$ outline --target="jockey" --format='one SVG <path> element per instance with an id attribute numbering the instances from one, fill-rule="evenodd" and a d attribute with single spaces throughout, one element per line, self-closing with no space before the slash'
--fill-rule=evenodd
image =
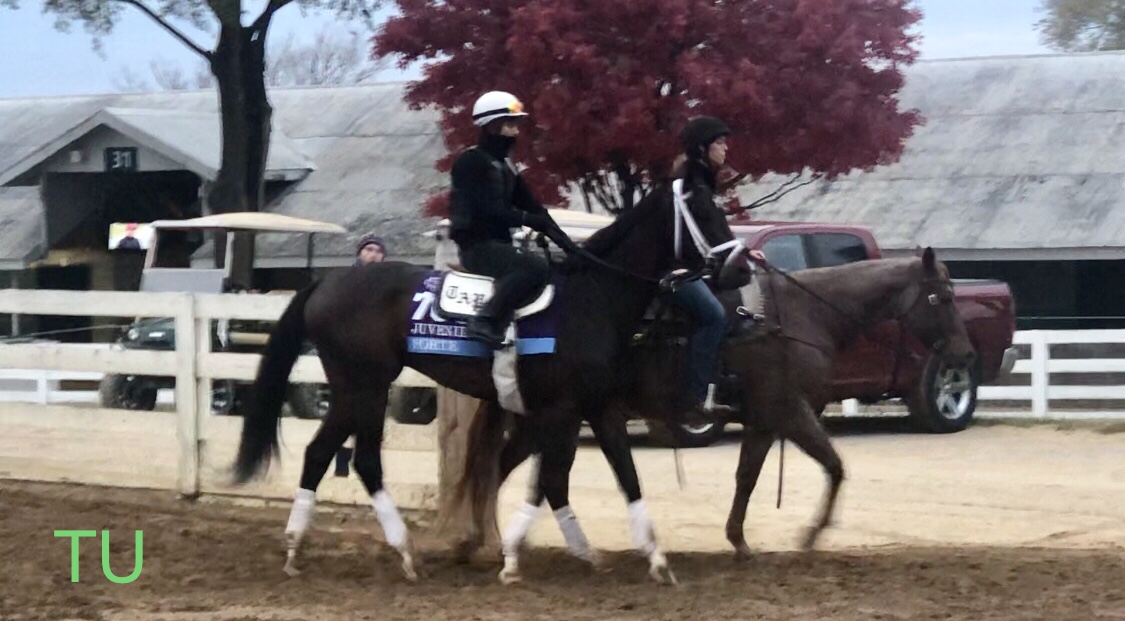
<path id="1" fill-rule="evenodd" d="M 673 302 L 690 315 L 695 327 L 690 343 L 688 386 L 695 407 L 703 409 L 715 405 L 707 402 L 708 388 L 717 381 L 720 347 L 724 337 L 726 324 L 724 308 L 704 280 L 697 279 L 678 288 L 669 296 Z M 685 198 L 697 208 L 709 208 L 719 212 L 718 217 L 726 217 L 725 213 L 715 202 L 714 195 L 717 189 L 717 174 L 726 160 L 727 148 L 726 138 L 732 132 L 723 121 L 714 117 L 702 116 L 693 119 L 686 124 L 679 136 L 683 150 L 674 167 L 673 177 L 682 179 Z M 760 257 L 761 252 L 753 251 L 752 255 Z"/>
<path id="2" fill-rule="evenodd" d="M 460 262 L 467 270 L 495 278 L 495 292 L 478 315 L 470 319 L 467 326 L 469 336 L 483 341 L 494 349 L 502 345 L 505 330 L 512 320 L 516 308 L 547 283 L 550 273 L 549 264 L 540 257 L 520 251 L 513 246 L 511 228 L 523 226 L 557 235 L 560 230 L 543 206 L 535 198 L 510 159 L 509 154 L 525 117 L 522 102 L 507 92 L 493 91 L 478 97 L 473 108 L 473 123 L 481 128 L 478 144 L 462 153 L 453 164 L 450 238 L 458 245 Z"/>

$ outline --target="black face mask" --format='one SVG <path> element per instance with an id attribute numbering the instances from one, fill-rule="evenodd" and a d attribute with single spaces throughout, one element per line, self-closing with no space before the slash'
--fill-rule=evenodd
<path id="1" fill-rule="evenodd" d="M 504 136 L 499 134 L 483 133 L 480 142 L 479 146 L 490 154 L 498 159 L 503 159 L 507 157 L 516 139 L 515 137 Z"/>

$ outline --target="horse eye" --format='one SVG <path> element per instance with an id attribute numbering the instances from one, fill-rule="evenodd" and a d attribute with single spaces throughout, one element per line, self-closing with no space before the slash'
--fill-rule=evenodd
<path id="1" fill-rule="evenodd" d="M 928 296 L 928 300 L 930 304 L 935 306 L 939 304 L 939 299 L 937 295 L 935 294 L 931 294 Z"/>

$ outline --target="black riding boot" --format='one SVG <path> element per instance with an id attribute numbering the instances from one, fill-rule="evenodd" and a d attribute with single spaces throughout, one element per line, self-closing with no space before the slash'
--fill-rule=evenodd
<path id="1" fill-rule="evenodd" d="M 484 310 L 481 313 L 468 319 L 466 323 L 466 328 L 468 336 L 473 339 L 481 341 L 491 350 L 499 349 L 503 343 L 506 326 L 499 325 L 499 322 L 490 315 L 486 315 Z"/>
<path id="2" fill-rule="evenodd" d="M 487 305 L 476 315 L 469 318 L 465 326 L 470 338 L 482 342 L 491 350 L 498 350 L 504 342 L 504 332 L 508 328 L 504 323 L 497 321 L 495 311 Z"/>

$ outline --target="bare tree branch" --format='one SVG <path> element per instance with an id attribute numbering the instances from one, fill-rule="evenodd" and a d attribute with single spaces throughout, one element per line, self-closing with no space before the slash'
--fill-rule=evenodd
<path id="1" fill-rule="evenodd" d="M 271 44 L 264 79 L 268 87 L 338 85 L 359 84 L 369 80 L 385 67 L 386 60 L 374 62 L 365 57 L 363 40 L 353 32 L 350 36 L 337 31 L 324 30 L 317 34 L 313 43 L 299 44 L 291 34 L 280 43 Z M 163 59 L 149 64 L 156 90 L 210 89 L 215 86 L 214 77 L 207 62 L 186 69 Z M 124 70 L 115 83 L 119 90 L 140 91 L 151 91 L 155 88 L 130 70 Z"/>
<path id="2" fill-rule="evenodd" d="M 186 36 L 146 6 L 137 0 L 117 0 L 136 7 L 147 15 L 184 44 L 190 49 L 194 51 L 208 61 L 211 59 L 211 52 L 205 50 L 191 40 Z"/>
<path id="3" fill-rule="evenodd" d="M 587 213 L 593 213 L 592 206 L 590 198 L 589 185 L 588 181 L 583 180 L 580 186 L 583 196 L 585 208 Z"/>
<path id="4" fill-rule="evenodd" d="M 776 202 L 788 194 L 800 188 L 811 184 L 817 181 L 823 177 L 823 173 L 815 173 L 809 178 L 798 183 L 804 173 L 796 173 L 791 176 L 777 188 L 771 192 L 755 200 L 750 204 L 733 211 L 731 215 L 736 215 L 772 203 Z"/>
<path id="5" fill-rule="evenodd" d="M 291 0 L 270 0 L 266 7 L 253 24 L 252 27 L 264 42 L 266 32 L 268 31 L 269 25 L 273 15 L 279 10 L 293 1 Z"/>
<path id="6" fill-rule="evenodd" d="M 387 65 L 387 58 L 374 63 L 366 57 L 364 42 L 356 33 L 345 34 L 339 31 L 325 30 L 318 32 L 312 44 L 300 45 L 295 43 L 291 34 L 282 44 L 270 50 L 266 81 L 271 86 L 293 85 L 308 86 L 356 84 L 368 81 Z"/>
<path id="7" fill-rule="evenodd" d="M 129 67 L 122 67 L 118 76 L 110 79 L 111 81 L 118 90 L 122 92 L 148 92 L 152 90 L 152 86 Z"/>

